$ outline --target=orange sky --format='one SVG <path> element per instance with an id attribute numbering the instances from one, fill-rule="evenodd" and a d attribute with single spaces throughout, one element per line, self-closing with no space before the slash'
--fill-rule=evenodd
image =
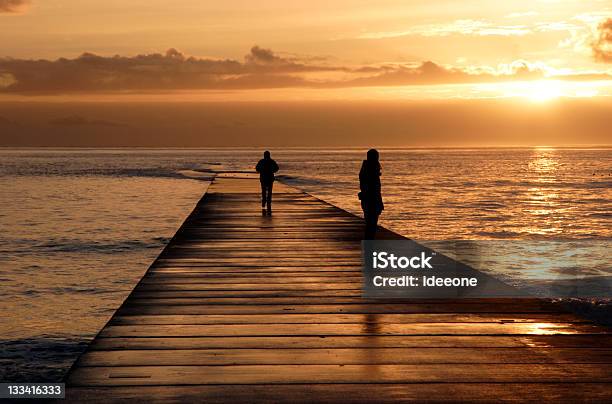
<path id="1" fill-rule="evenodd" d="M 17 12 L 4 12 L 1 18 L 0 35 L 3 39 L 2 54 L 19 58 L 42 58 L 75 57 L 86 51 L 105 55 L 150 53 L 176 48 L 191 56 L 240 59 L 254 44 L 280 52 L 294 53 L 299 56 L 329 57 L 341 63 L 357 64 L 434 61 L 438 63 L 466 66 L 508 64 L 518 59 L 545 63 L 555 69 L 603 69 L 592 60 L 589 42 L 597 24 L 612 16 L 610 1 L 593 0 L 565 1 L 517 0 L 511 2 L 434 0 L 416 1 L 311 0 L 307 2 L 275 0 L 243 1 L 217 1 L 185 0 L 174 2 L 155 0 L 105 1 L 83 0 L 30 0 L 31 5 L 17 8 Z M 0 0 L 0 12 L 3 5 L 25 2 L 21 0 Z"/>
<path id="2" fill-rule="evenodd" d="M 595 0 L 579 1 L 517 0 L 512 2 L 431 0 L 421 1 L 312 0 L 307 2 L 274 0 L 217 2 L 196 0 L 171 2 L 157 0 L 105 1 L 83 0 L 0 0 L 0 101 L 139 102 L 335 101 L 412 101 L 490 99 L 517 99 L 537 110 L 560 99 L 584 100 L 598 99 L 597 105 L 609 105 L 612 94 L 612 5 L 609 1 Z M 12 120 L 0 109 L 0 124 Z"/>
<path id="3" fill-rule="evenodd" d="M 174 56 L 192 56 L 206 61 L 229 59 L 245 64 L 245 55 L 261 68 L 234 69 L 218 65 L 216 71 L 225 78 L 237 74 L 259 75 L 250 79 L 235 80 L 225 85 L 211 85 L 207 80 L 194 80 L 195 75 L 185 75 L 185 70 L 199 68 L 183 64 L 169 68 L 152 79 L 169 82 L 158 86 L 160 90 L 220 87 L 242 88 L 313 87 L 391 86 L 559 78 L 572 81 L 602 81 L 594 91 L 579 91 L 568 85 L 551 93 L 565 95 L 609 94 L 606 81 L 611 79 L 612 43 L 612 21 L 607 29 L 602 24 L 612 16 L 610 1 L 449 1 L 366 1 L 350 0 L 322 1 L 216 1 L 186 0 L 173 3 L 157 0 L 106 1 L 80 0 L 0 0 L 0 34 L 3 56 L 18 59 L 74 59 L 86 52 L 105 57 L 121 55 L 132 65 L 105 67 L 116 70 L 98 78 L 98 82 L 129 75 L 124 69 L 140 72 L 161 69 L 157 60 L 133 60 L 136 55 L 166 53 L 166 49 L 178 49 Z M 111 90 L 156 90 L 148 83 L 135 83 L 128 77 L 116 86 L 63 84 L 59 73 L 52 78 L 57 88 L 39 88 L 41 83 L 23 83 L 23 91 L 62 92 Z M 32 76 L 16 77 L 15 69 L 32 69 L 34 75 L 45 68 L 38 66 L 13 66 L 4 61 L 0 66 L 0 88 L 30 80 Z M 454 93 L 467 97 L 475 90 L 471 89 Z M 252 49 L 256 44 L 263 53 L 253 55 Z M 430 66 L 429 72 L 418 70 L 423 66 Z M 501 94 L 514 93 L 511 88 Z"/>

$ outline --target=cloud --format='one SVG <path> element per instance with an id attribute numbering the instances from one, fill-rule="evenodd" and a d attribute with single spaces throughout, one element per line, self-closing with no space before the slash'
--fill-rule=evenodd
<path id="1" fill-rule="evenodd" d="M 439 36 L 443 37 L 455 34 L 481 36 L 522 36 L 533 32 L 530 28 L 524 25 L 498 25 L 492 22 L 483 20 L 461 19 L 450 23 L 418 25 L 406 30 L 381 32 L 373 32 L 361 34 L 357 39 L 382 39 L 399 37 L 411 35 L 417 35 L 429 37 Z"/>
<path id="2" fill-rule="evenodd" d="M 405 30 L 374 32 L 366 32 L 359 35 L 356 39 L 389 39 L 407 36 L 444 37 L 455 35 L 482 37 L 511 37 L 550 32 L 569 32 L 571 36 L 582 30 L 588 30 L 590 22 L 596 18 L 601 19 L 600 15 L 583 14 L 573 18 L 574 21 L 534 21 L 524 24 L 499 24 L 498 22 L 481 19 L 462 19 L 447 23 L 416 25 Z M 538 15 L 537 13 L 526 12 L 528 13 L 515 13 L 507 15 L 506 18 L 519 18 Z"/>
<path id="3" fill-rule="evenodd" d="M 249 63 L 258 64 L 284 64 L 287 62 L 280 57 L 274 54 L 273 50 L 262 48 L 257 45 L 251 48 L 250 53 L 245 56 L 245 60 Z"/>
<path id="4" fill-rule="evenodd" d="M 0 0 L 0 13 L 16 13 L 23 12 L 29 5 L 29 0 Z"/>
<path id="5" fill-rule="evenodd" d="M 87 53 L 73 59 L 63 58 L 55 60 L 30 60 L 7 58 L 0 58 L 0 93 L 27 94 L 118 93 L 170 92 L 180 90 L 217 90 L 285 88 L 289 87 L 330 88 L 365 86 L 389 86 L 419 84 L 446 84 L 538 79 L 554 75 L 554 71 L 542 63 L 531 63 L 521 60 L 496 66 L 474 66 L 464 67 L 444 66 L 429 60 L 421 63 L 350 66 L 326 63 L 326 59 L 292 55 L 282 56 L 269 49 L 254 46 L 242 61 L 227 59 L 199 58 L 186 55 L 172 48 L 163 54 L 157 53 L 132 56 L 103 56 Z M 574 75 L 567 79 L 580 80 L 585 78 Z M 605 72 L 602 79 L 610 79 Z"/>
<path id="6" fill-rule="evenodd" d="M 368 77 L 354 79 L 349 86 L 381 86 L 435 84 L 455 84 L 500 81 L 542 79 L 546 73 L 536 65 L 530 64 L 524 61 L 518 61 L 508 65 L 500 65 L 495 68 L 489 67 L 472 67 L 468 69 L 442 66 L 431 61 L 427 61 L 417 66 L 405 66 L 401 65 L 390 68 L 379 74 Z"/>
<path id="7" fill-rule="evenodd" d="M 595 60 L 606 63 L 612 63 L 612 18 L 609 18 L 604 21 L 598 26 L 598 36 L 593 42 L 591 46 Z"/>
<path id="8" fill-rule="evenodd" d="M 97 92 L 206 89 L 258 88 L 284 87 L 304 84 L 304 80 L 294 75 L 316 72 L 346 71 L 346 67 L 321 65 L 300 62 L 298 58 L 282 58 L 270 50 L 254 46 L 243 62 L 232 60 L 189 57 L 175 49 L 169 49 L 164 53 L 143 54 L 130 57 L 116 55 L 108 57 L 87 53 L 73 59 L 61 58 L 53 61 L 0 58 L 0 92 L 25 93 L 50 93 Z"/>
<path id="9" fill-rule="evenodd" d="M 517 12 L 511 13 L 506 15 L 505 18 L 516 18 L 527 17 L 538 16 L 539 14 L 538 12 L 534 11 L 528 11 L 526 12 Z"/>
<path id="10" fill-rule="evenodd" d="M 610 50 L 610 43 L 609 36 L 606 41 L 606 33 L 610 35 L 610 29 L 607 25 L 612 18 L 612 13 L 609 11 L 596 12 L 584 13 L 574 16 L 570 20 L 551 24 L 547 24 L 547 30 L 554 30 L 556 27 L 558 31 L 566 30 L 569 36 L 558 43 L 559 48 L 568 48 L 579 54 L 586 56 L 593 56 L 594 59 L 601 61 L 603 55 L 605 60 L 606 47 L 609 54 Z M 537 29 L 542 30 L 545 26 L 540 24 Z"/>
<path id="11" fill-rule="evenodd" d="M 121 127 L 128 126 L 122 123 L 104 120 L 92 119 L 87 118 L 77 115 L 68 116 L 54 119 L 49 121 L 50 124 L 60 126 L 93 126 L 116 127 Z"/>

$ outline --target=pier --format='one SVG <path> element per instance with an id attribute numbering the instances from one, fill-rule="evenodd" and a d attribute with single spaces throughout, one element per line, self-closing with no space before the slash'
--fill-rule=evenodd
<path id="1" fill-rule="evenodd" d="M 361 240 L 364 229 L 360 218 L 279 181 L 274 184 L 273 215 L 261 215 L 259 180 L 243 177 L 217 176 L 183 225 L 67 375 L 67 400 L 75 402 L 227 402 L 336 402 L 461 401 L 550 400 L 572 402 L 588 400 L 603 402 L 612 400 L 612 342 L 609 331 L 544 300 L 533 298 L 493 299 L 365 299 L 361 297 Z M 381 227 L 378 238 L 395 239 L 403 237 Z"/>

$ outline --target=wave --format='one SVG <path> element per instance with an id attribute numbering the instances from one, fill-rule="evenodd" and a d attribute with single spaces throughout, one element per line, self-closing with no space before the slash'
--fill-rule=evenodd
<path id="1" fill-rule="evenodd" d="M 524 237 L 526 235 L 525 233 L 509 231 L 501 230 L 503 231 L 497 231 L 493 232 L 489 231 L 483 231 L 475 232 L 476 235 L 484 237 L 489 237 L 495 239 L 515 239 Z"/>
<path id="2" fill-rule="evenodd" d="M 0 377 L 3 382 L 30 382 L 34 380 L 38 382 L 60 382 L 76 358 L 86 349 L 88 341 L 84 338 L 63 338 L 55 336 L 41 336 L 39 337 L 7 340 L 7 339 L 0 340 Z"/>
<path id="3" fill-rule="evenodd" d="M 96 167 L 98 166 L 73 168 L 60 165 L 54 166 L 8 167 L 2 167 L 2 175 L 27 176 L 79 177 L 83 176 L 131 178 L 135 177 L 156 178 L 167 178 L 178 179 L 193 178 L 194 172 L 199 177 L 212 178 L 217 171 L 215 164 L 203 163 L 198 164 L 187 164 L 175 167 Z"/>
<path id="4" fill-rule="evenodd" d="M 612 326 L 612 299 L 563 298 L 552 300 L 561 305 L 566 309 L 580 316 L 606 326 Z"/>
<path id="5" fill-rule="evenodd" d="M 564 241 L 610 241 L 609 237 L 596 233 L 566 234 L 556 234 L 552 235 L 548 234 L 540 234 L 524 232 L 519 232 L 500 230 L 502 231 L 478 231 L 473 233 L 474 235 L 493 240 L 498 240 L 537 241 L 559 242 Z M 481 241 L 478 237 L 475 241 Z M 465 237 L 461 239 L 470 239 Z"/>
<path id="6" fill-rule="evenodd" d="M 550 189 L 550 190 L 571 188 L 572 189 L 603 189 L 612 187 L 612 180 L 605 179 L 574 181 L 564 178 L 552 178 L 545 180 L 538 178 L 533 179 L 529 178 L 521 179 L 515 179 L 511 180 L 507 179 L 498 180 L 486 177 L 479 181 L 463 181 L 459 178 L 453 178 L 441 179 L 436 182 L 436 186 L 460 189 L 468 189 L 472 187 L 479 187 L 496 190 L 496 189 L 521 188 L 527 188 Z"/>
<path id="7" fill-rule="evenodd" d="M 575 276 L 568 279 L 557 279 L 539 280 L 535 279 L 523 280 L 516 280 L 517 284 L 524 290 L 533 295 L 540 297 L 567 298 L 592 299 L 608 299 L 612 298 L 612 276 L 603 275 L 605 276 L 591 276 L 579 277 Z M 576 271 L 582 271 L 580 268 Z"/>
<path id="8" fill-rule="evenodd" d="M 108 254 L 141 250 L 159 248 L 165 245 L 169 242 L 170 238 L 166 237 L 156 237 L 146 240 L 125 240 L 111 241 L 107 240 L 101 241 L 70 239 L 55 239 L 43 241 L 31 240 L 11 240 L 11 244 L 16 247 L 13 251 L 1 250 L 5 253 L 24 253 L 29 255 L 33 253 L 93 253 Z"/>

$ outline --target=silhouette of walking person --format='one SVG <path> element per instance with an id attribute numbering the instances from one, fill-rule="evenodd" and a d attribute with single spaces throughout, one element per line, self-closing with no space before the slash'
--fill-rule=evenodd
<path id="1" fill-rule="evenodd" d="M 279 169 L 277 163 L 272 159 L 269 151 L 265 151 L 263 159 L 259 160 L 255 168 L 260 175 L 260 179 L 262 196 L 262 211 L 267 207 L 267 211 L 271 212 L 272 193 L 273 183 L 275 179 L 274 175 Z"/>
<path id="2" fill-rule="evenodd" d="M 374 149 L 370 149 L 367 153 L 367 159 L 363 161 L 359 175 L 360 187 L 359 197 L 364 214 L 365 224 L 365 229 L 364 240 L 374 240 L 376 234 L 378 219 L 384 208 L 381 192 L 381 181 L 380 183 L 381 168 L 378 151 Z"/>

